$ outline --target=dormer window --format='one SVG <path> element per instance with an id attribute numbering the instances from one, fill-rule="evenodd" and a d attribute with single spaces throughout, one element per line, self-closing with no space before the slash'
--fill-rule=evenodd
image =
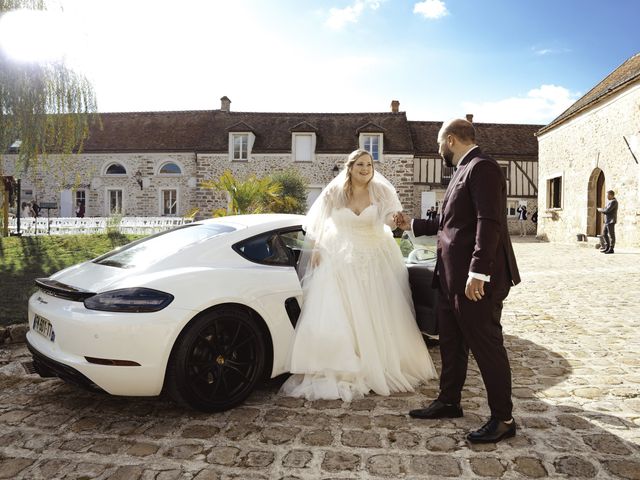
<path id="1" fill-rule="evenodd" d="M 244 122 L 240 122 L 233 125 L 227 129 L 229 133 L 228 143 L 229 147 L 229 157 L 230 161 L 249 161 L 255 139 L 255 130 L 249 125 Z"/>
<path id="2" fill-rule="evenodd" d="M 356 130 L 359 136 L 359 148 L 366 150 L 370 153 L 374 161 L 382 161 L 383 157 L 383 140 L 386 129 L 375 123 L 369 122 Z"/>
<path id="3" fill-rule="evenodd" d="M 244 161 L 248 160 L 248 155 L 249 133 L 233 133 L 232 136 L 233 154 L 232 159 L 236 161 L 239 160 Z"/>
<path id="4" fill-rule="evenodd" d="M 383 138 L 383 134 L 373 133 L 361 133 L 360 136 L 360 148 L 364 149 L 370 153 L 374 161 L 380 161 L 382 157 Z"/>
<path id="5" fill-rule="evenodd" d="M 289 129 L 292 135 L 291 140 L 291 148 L 292 158 L 294 162 L 313 162 L 315 158 L 315 153 L 318 129 L 313 125 L 305 121 L 302 121 Z"/>
<path id="6" fill-rule="evenodd" d="M 126 175 L 126 170 L 124 166 L 118 163 L 112 163 L 107 167 L 106 172 L 105 170 L 106 175 Z"/>
<path id="7" fill-rule="evenodd" d="M 312 162 L 315 155 L 316 135 L 312 132 L 307 133 L 292 133 L 292 154 L 294 162 Z"/>

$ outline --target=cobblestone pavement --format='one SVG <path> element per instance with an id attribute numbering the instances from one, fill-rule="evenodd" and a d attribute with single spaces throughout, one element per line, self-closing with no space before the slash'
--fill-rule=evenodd
<path id="1" fill-rule="evenodd" d="M 277 382 L 259 389 L 242 408 L 219 414 L 202 414 L 182 409 L 163 399 L 117 398 L 83 392 L 56 380 L 25 375 L 19 363 L 29 358 L 23 345 L 0 347 L 0 478 L 139 479 L 349 479 L 466 477 L 537 478 L 548 477 L 640 479 L 640 250 L 621 250 L 614 255 L 601 255 L 596 249 L 517 240 L 515 247 L 524 279 L 505 303 L 504 326 L 513 369 L 515 416 L 520 428 L 518 435 L 497 445 L 470 446 L 463 440 L 466 433 L 482 424 L 488 412 L 480 377 L 473 363 L 463 396 L 464 418 L 451 420 L 423 421 L 410 419 L 405 413 L 434 397 L 437 385 L 423 386 L 418 393 L 383 397 L 372 395 L 349 405 L 336 400 L 311 402 L 277 396 Z M 430 350 L 439 367 L 439 353 L 437 347 Z"/>

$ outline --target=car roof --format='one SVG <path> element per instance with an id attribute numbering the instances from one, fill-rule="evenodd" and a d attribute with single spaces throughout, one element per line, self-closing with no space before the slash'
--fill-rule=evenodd
<path id="1" fill-rule="evenodd" d="M 281 228 L 303 224 L 305 219 L 305 215 L 287 214 L 249 214 L 245 215 L 240 215 L 220 217 L 194 222 L 198 224 L 225 224 L 230 225 L 238 229 L 254 229 L 251 227 L 259 227 L 260 230 L 267 230 Z"/>

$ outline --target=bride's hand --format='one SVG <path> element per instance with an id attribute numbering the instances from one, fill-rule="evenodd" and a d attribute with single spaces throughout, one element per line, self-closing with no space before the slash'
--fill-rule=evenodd
<path id="1" fill-rule="evenodd" d="M 402 212 L 397 212 L 394 216 L 394 220 L 397 227 L 402 229 L 403 230 L 411 230 L 411 218 L 406 214 Z"/>

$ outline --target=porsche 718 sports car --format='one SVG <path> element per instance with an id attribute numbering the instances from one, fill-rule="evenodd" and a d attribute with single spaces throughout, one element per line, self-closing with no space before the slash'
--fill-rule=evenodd
<path id="1" fill-rule="evenodd" d="M 71 267 L 36 281 L 38 289 L 29 300 L 29 330 L 26 337 L 36 372 L 45 377 L 56 376 L 85 387 L 115 395 L 154 396 L 164 391 L 178 402 L 203 411 L 221 411 L 241 403 L 261 380 L 285 373 L 286 359 L 302 303 L 302 291 L 296 268 L 304 238 L 304 215 L 264 214 L 225 217 L 193 223 L 139 240 L 92 260 Z M 422 331 L 430 336 L 438 333 L 433 313 L 434 299 L 430 286 L 434 261 L 419 248 L 408 254 L 408 265 L 418 322 Z M 404 248 L 408 253 L 414 246 L 405 238 Z"/>

